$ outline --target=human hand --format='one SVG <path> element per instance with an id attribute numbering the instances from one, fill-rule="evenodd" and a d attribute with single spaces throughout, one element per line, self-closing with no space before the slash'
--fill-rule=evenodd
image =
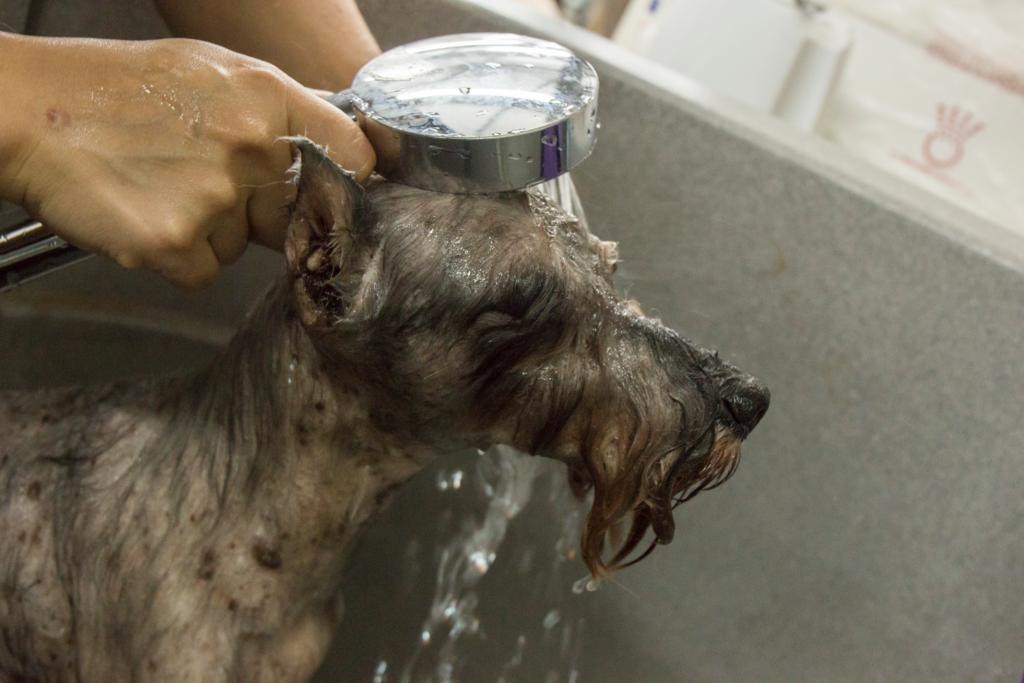
<path id="1" fill-rule="evenodd" d="M 0 69 L 0 83 L 15 83 L 13 98 L 4 95 L 17 140 L 0 158 L 0 194 L 21 204 L 63 238 L 80 247 L 108 255 L 126 268 L 146 266 L 185 286 L 201 286 L 211 281 L 221 265 L 237 260 L 250 240 L 280 250 L 294 188 L 285 175 L 293 156 L 285 135 L 305 135 L 328 147 L 334 160 L 364 181 L 376 162 L 370 143 L 352 120 L 273 66 L 208 43 L 181 39 L 138 42 L 3 37 L 0 50 L 9 69 Z"/>

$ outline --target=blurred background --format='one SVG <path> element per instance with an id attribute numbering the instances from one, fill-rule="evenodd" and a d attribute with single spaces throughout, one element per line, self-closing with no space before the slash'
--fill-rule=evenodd
<path id="1" fill-rule="evenodd" d="M 847 151 L 994 222 L 1024 233 L 1024 70 L 1024 2 L 1014 0 L 564 0 L 488 0 L 494 5 L 516 1 L 538 13 L 568 20 L 693 79 L 714 92 L 823 137 Z"/>

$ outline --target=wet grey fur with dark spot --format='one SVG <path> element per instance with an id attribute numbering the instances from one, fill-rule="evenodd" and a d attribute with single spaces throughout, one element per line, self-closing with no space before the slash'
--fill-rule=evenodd
<path id="1" fill-rule="evenodd" d="M 753 379 L 654 321 L 612 290 L 615 247 L 593 237 L 538 195 L 523 193 L 473 197 L 433 194 L 376 180 L 364 191 L 306 141 L 296 141 L 302 158 L 298 197 L 286 247 L 290 273 L 265 298 L 219 360 L 195 376 L 162 381 L 0 395 L 0 681 L 305 681 L 314 673 L 342 613 L 341 576 L 350 543 L 391 491 L 449 448 L 504 443 L 565 462 L 575 491 L 593 490 L 594 500 L 581 543 L 585 560 L 598 577 L 622 566 L 649 528 L 660 542 L 671 540 L 673 505 L 732 472 L 740 442 L 767 409 L 767 391 Z"/>

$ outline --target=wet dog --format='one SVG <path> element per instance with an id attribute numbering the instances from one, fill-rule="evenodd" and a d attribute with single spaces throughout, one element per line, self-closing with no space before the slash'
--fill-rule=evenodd
<path id="1" fill-rule="evenodd" d="M 673 537 L 673 507 L 728 478 L 738 463 L 739 446 L 768 408 L 768 392 L 758 381 L 680 336 L 615 294 L 615 245 L 600 241 L 538 194 L 518 192 L 492 196 L 441 195 L 376 180 L 363 189 L 308 141 L 298 140 L 299 187 L 286 247 L 289 276 L 273 288 L 217 362 L 191 377 L 140 383 L 0 395 L 0 540 L 0 681 L 304 681 L 316 670 L 342 612 L 339 581 L 351 542 L 393 489 L 448 449 L 504 444 L 565 462 L 574 491 L 594 495 L 581 540 L 582 557 L 596 578 L 618 570 Z"/>

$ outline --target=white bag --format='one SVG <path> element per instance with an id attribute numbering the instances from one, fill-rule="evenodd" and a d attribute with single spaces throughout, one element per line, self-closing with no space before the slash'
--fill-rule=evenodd
<path id="1" fill-rule="evenodd" d="M 995 50 L 998 39 L 971 42 L 966 36 L 977 38 L 979 24 L 964 24 L 962 34 L 928 32 L 924 19 L 895 33 L 848 14 L 844 17 L 853 28 L 854 42 L 846 68 L 820 124 L 819 132 L 854 154 L 870 160 L 962 206 L 1007 227 L 1024 231 L 1024 78 L 1015 89 L 1012 71 L 993 71 L 993 56 L 1005 57 L 1007 53 Z M 921 2 L 887 3 L 890 13 L 902 5 L 903 15 L 888 14 L 886 22 L 905 26 L 915 5 L 935 20 L 941 16 Z M 987 54 L 988 77 L 978 61 L 970 62 L 970 55 Z M 862 0 L 835 0 L 835 4 L 879 6 Z M 961 46 L 954 51 L 963 62 L 952 59 L 955 44 Z M 1016 66 L 1024 70 L 1024 59 Z"/>

